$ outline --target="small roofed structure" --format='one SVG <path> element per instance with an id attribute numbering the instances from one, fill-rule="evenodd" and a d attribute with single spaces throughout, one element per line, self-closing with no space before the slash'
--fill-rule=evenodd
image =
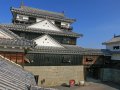
<path id="1" fill-rule="evenodd" d="M 119 62 L 120 64 L 120 35 L 114 35 L 113 38 L 107 41 L 102 43 L 104 45 L 106 45 L 106 49 L 110 51 L 111 55 L 111 66 L 117 68 L 119 68 L 120 67 Z"/>

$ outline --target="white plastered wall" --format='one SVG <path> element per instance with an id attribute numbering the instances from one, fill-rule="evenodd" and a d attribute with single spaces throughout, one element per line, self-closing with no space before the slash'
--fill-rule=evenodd
<path id="1" fill-rule="evenodd" d="M 70 27 L 70 23 L 65 22 L 61 22 L 61 25 L 66 27 L 69 28 Z"/>
<path id="2" fill-rule="evenodd" d="M 120 51 L 120 49 L 113 49 L 113 46 L 120 46 L 120 42 L 116 42 L 116 43 L 107 44 L 106 47 L 106 49 L 109 49 L 111 51 Z"/>
<path id="3" fill-rule="evenodd" d="M 39 22 L 45 19 L 40 18 L 37 18 L 36 21 L 37 22 Z"/>
<path id="4" fill-rule="evenodd" d="M 17 14 L 17 18 L 16 16 L 17 20 L 26 21 L 30 18 L 29 17 L 24 15 L 21 15 Z M 24 17 L 22 19 L 19 17 Z"/>
<path id="5" fill-rule="evenodd" d="M 113 49 L 114 46 L 120 46 L 120 42 L 116 42 L 116 43 L 107 44 L 106 47 L 106 49 L 110 49 L 108 50 L 113 51 L 113 55 L 112 53 L 111 58 L 111 60 L 120 60 L 120 54 L 118 54 L 114 53 L 114 51 L 120 51 L 120 49 Z"/>

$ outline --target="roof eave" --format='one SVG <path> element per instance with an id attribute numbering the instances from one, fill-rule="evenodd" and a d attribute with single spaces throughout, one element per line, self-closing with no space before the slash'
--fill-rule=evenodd
<path id="1" fill-rule="evenodd" d="M 105 45 L 112 44 L 120 42 L 120 41 L 115 41 L 117 42 L 103 42 L 102 45 Z"/>
<path id="2" fill-rule="evenodd" d="M 10 9 L 12 13 L 25 14 L 31 16 L 41 17 L 46 18 L 46 16 L 40 15 L 36 15 L 35 13 L 31 13 L 30 15 L 30 12 L 26 12 L 19 10 L 18 10 L 15 8 L 11 7 L 11 9 Z M 56 19 L 61 20 L 67 22 L 72 23 L 76 22 L 76 19 L 72 19 L 66 18 L 62 19 L 64 18 L 51 17 L 47 16 L 47 18 Z"/>
<path id="3" fill-rule="evenodd" d="M 56 32 L 52 33 L 54 32 L 49 32 L 50 33 L 48 34 L 54 35 L 67 36 L 75 37 L 80 38 L 78 37 L 83 37 L 83 34 L 79 34 L 75 33 L 72 34 L 68 33 L 67 35 L 64 33 L 58 33 Z M 24 31 L 29 32 L 42 33 L 48 33 L 48 32 L 42 32 L 44 31 L 38 32 L 38 29 L 37 31 L 33 30 L 34 31 L 30 30 L 23 30 L 26 28 L 18 28 L 12 27 L 5 25 L 4 26 L 6 27 L 10 29 L 8 30 L 12 30 L 13 32 L 13 30 L 18 31 Z"/>

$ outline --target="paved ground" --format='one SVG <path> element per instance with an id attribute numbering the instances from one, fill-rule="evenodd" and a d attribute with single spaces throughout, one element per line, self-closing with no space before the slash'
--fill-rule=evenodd
<path id="1" fill-rule="evenodd" d="M 59 90 L 120 90 L 120 85 L 114 84 L 110 82 L 105 82 L 103 83 L 100 81 L 92 79 L 89 79 L 88 82 L 87 81 L 85 86 L 76 86 L 69 88 L 71 87 L 66 87 L 60 86 L 54 87 L 57 88 Z"/>

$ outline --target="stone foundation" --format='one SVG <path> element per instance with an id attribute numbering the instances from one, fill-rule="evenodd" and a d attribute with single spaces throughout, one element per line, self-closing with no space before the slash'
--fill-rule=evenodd
<path id="1" fill-rule="evenodd" d="M 81 66 L 25 66 L 24 68 L 27 70 L 31 72 L 35 75 L 39 75 L 39 78 L 38 85 L 41 86 L 41 82 L 44 78 L 45 80 L 44 86 L 53 86 L 65 84 L 69 84 L 69 80 L 74 79 L 76 83 L 76 84 L 80 81 L 84 81 L 84 68 L 81 64 Z"/>

